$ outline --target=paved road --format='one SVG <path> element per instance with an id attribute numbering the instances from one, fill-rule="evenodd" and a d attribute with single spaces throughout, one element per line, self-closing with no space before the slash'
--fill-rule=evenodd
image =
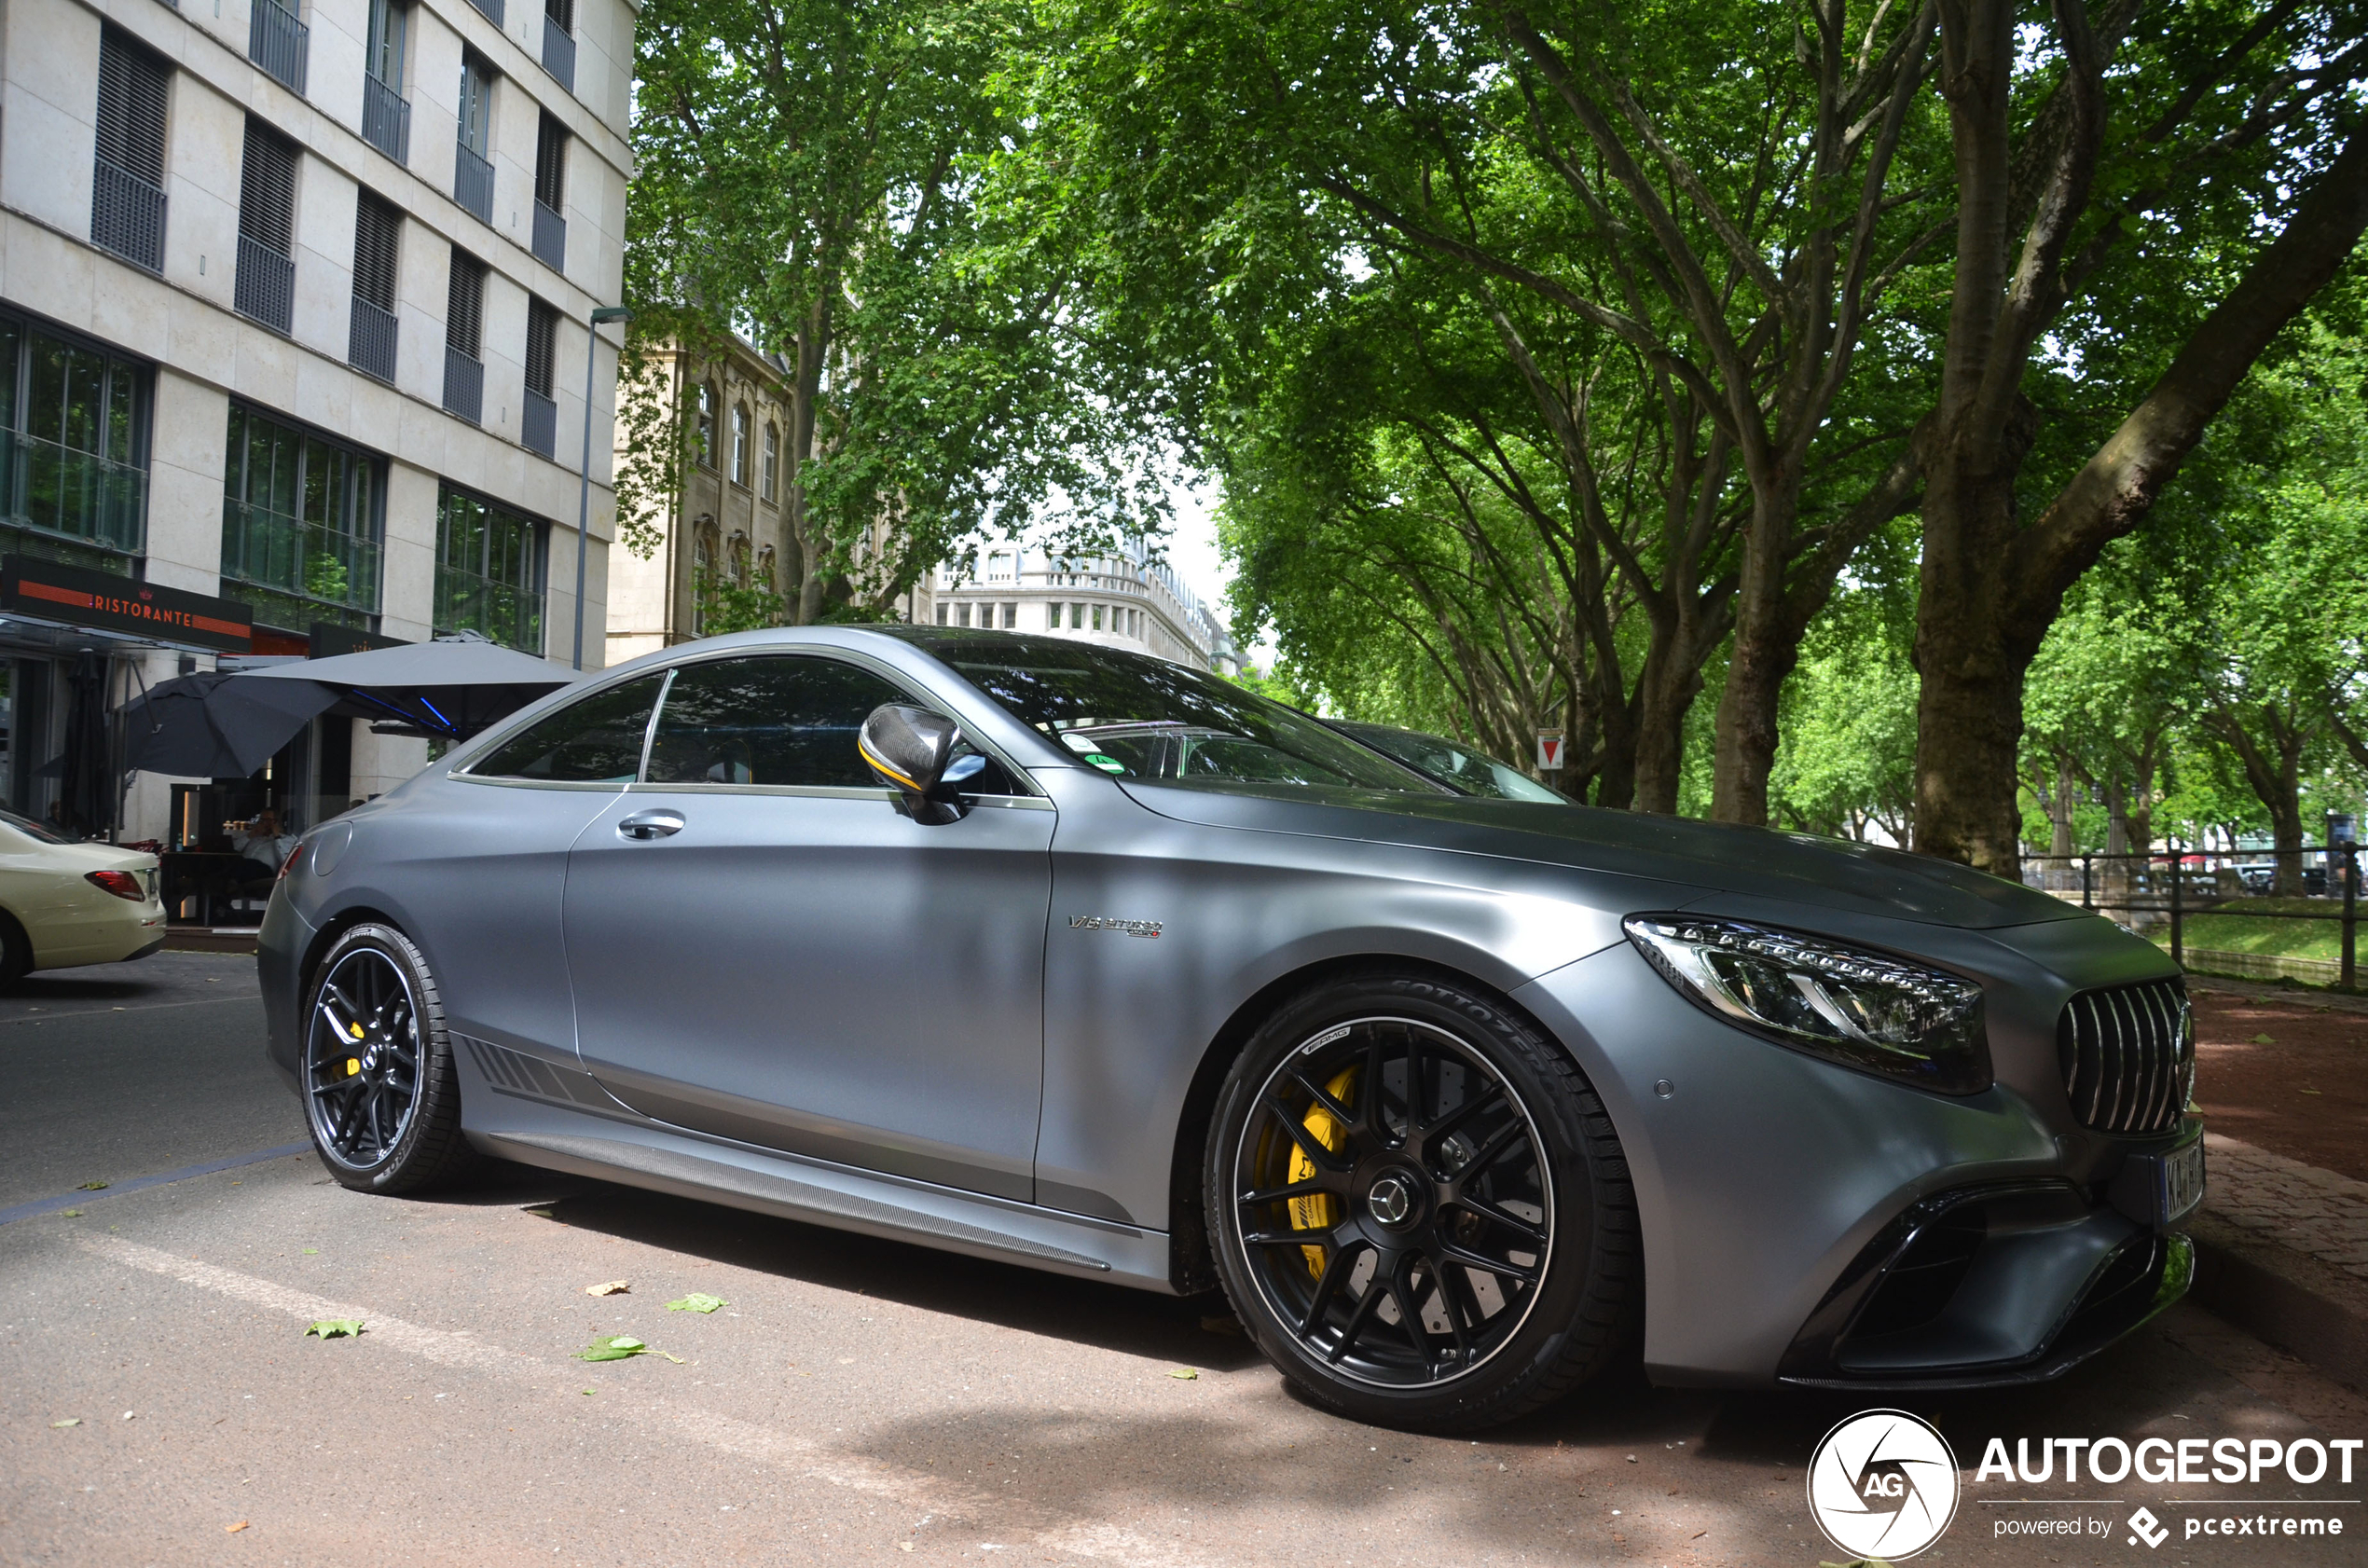
<path id="1" fill-rule="evenodd" d="M 1814 1563 L 1841 1556 L 1813 1534 L 1800 1470 L 1819 1435 L 1861 1400 L 1651 1390 L 1625 1378 L 1481 1441 L 1414 1437 L 1342 1424 L 1295 1402 L 1239 1338 L 1203 1326 L 1210 1308 L 531 1171 L 435 1202 L 349 1194 L 305 1154 L 79 1201 L 80 1208 L 0 1225 L 0 1563 L 1067 1563 L 1185 1568 L 1194 1564 Z M 1989 1437 L 2368 1437 L 2368 1402 L 2185 1307 L 2057 1386 L 1973 1397 L 1900 1400 L 1940 1423 L 1965 1467 L 1965 1500 L 1952 1532 L 1921 1561 L 2329 1564 L 2367 1561 L 2368 1507 L 2320 1505 L 2349 1527 L 2343 1540 L 2183 1539 L 2186 1519 L 2285 1517 L 2293 1498 L 2362 1499 L 2368 1485 L 2065 1485 L 1976 1480 L 1971 1469 Z M 10 1193 L 68 1190 L 67 1176 L 151 1174 L 286 1141 L 294 1102 L 255 1062 L 253 1000 L 215 998 L 240 962 L 193 957 L 153 970 L 155 992 L 20 997 L 0 1011 L 0 1176 Z M 2111 1534 L 2072 1542 L 1998 1534 L 2002 1520 L 2105 1520 Z M 669 1354 L 593 1366 L 568 1359 L 596 1336 L 626 1331 Z M 2142 1504 L 2175 1530 L 2159 1550 L 2130 1545 L 2122 1522 Z M 365 1319 L 359 1341 L 303 1338 L 316 1317 Z M 710 1317 L 665 1309 L 691 1290 L 729 1302 Z M 594 1300 L 582 1287 L 621 1277 L 630 1293 Z"/>

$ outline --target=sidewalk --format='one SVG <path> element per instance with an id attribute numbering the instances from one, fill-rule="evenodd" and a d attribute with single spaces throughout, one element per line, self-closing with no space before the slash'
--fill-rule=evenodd
<path id="1" fill-rule="evenodd" d="M 2189 983 L 2198 1001 L 2199 1098 L 2206 1111 L 2208 1185 L 2204 1205 L 2186 1227 L 2197 1246 L 2196 1301 L 2220 1316 L 2361 1391 L 2368 1391 L 2368 1189 L 2361 1151 L 2368 1144 L 2359 1069 L 2368 1063 L 2368 998 L 2314 994 L 2269 984 L 2194 976 Z"/>

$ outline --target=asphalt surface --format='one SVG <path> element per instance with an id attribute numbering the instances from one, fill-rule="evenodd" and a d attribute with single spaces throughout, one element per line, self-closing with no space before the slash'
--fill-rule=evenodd
<path id="1" fill-rule="evenodd" d="M 293 1097 L 261 1064 L 250 960 L 172 954 L 143 969 L 34 982 L 0 1006 L 0 1207 L 63 1197 L 74 1205 L 0 1225 L 0 1563 L 1065 1563 L 1188 1568 L 1192 1564 L 1814 1563 L 1846 1560 L 1814 1530 L 1802 1473 L 1820 1435 L 1872 1399 L 1652 1389 L 1628 1375 L 1479 1441 L 1415 1437 L 1346 1424 L 1295 1401 L 1211 1302 L 1167 1300 L 582 1180 L 513 1169 L 463 1194 L 417 1201 L 364 1197 L 333 1185 L 308 1153 L 127 1190 L 126 1183 L 300 1138 Z M 1955 1447 L 1964 1492 L 1951 1530 L 1918 1561 L 2333 1564 L 2368 1562 L 2368 1456 L 2350 1481 L 2084 1485 L 1976 1478 L 1989 1438 L 2368 1438 L 2368 1401 L 2183 1305 L 2063 1382 L 2039 1389 L 1893 1401 L 1933 1418 Z M 2342 1538 L 2186 1537 L 2188 1520 L 2298 1515 L 2344 1520 Z M 2081 1519 L 2106 1528 L 2076 1537 L 2001 1534 L 2008 1520 Z M 592 1365 L 570 1354 L 618 1333 L 641 1338 L 654 1353 Z M 2158 1548 L 2137 1544 L 2125 1522 L 2142 1505 L 2171 1529 Z M 360 1338 L 307 1338 L 310 1323 L 360 1318 Z M 667 1309 L 691 1291 L 724 1300 L 711 1315 Z M 629 1292 L 593 1299 L 585 1286 L 622 1278 Z"/>

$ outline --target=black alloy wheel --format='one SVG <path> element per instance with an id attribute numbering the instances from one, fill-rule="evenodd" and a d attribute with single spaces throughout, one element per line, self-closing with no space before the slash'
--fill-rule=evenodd
<path id="1" fill-rule="evenodd" d="M 1287 1009 L 1256 1037 L 1220 1092 L 1205 1192 L 1228 1292 L 1253 1336 L 1298 1387 L 1329 1409 L 1376 1423 L 1449 1430 L 1494 1424 L 1551 1400 L 1600 1369 L 1631 1329 L 1640 1272 L 1633 1206 L 1616 1137 L 1593 1093 L 1564 1054 L 1491 1000 L 1430 980 L 1380 975 L 1331 984 Z"/>
<path id="2" fill-rule="evenodd" d="M 459 1129 L 459 1091 L 435 988 L 418 949 L 394 928 L 371 923 L 346 931 L 322 961 L 310 994 L 302 1072 L 310 1129 L 316 1148 L 333 1176 L 348 1187 L 384 1192 L 411 1191 L 449 1179 L 475 1160 Z"/>

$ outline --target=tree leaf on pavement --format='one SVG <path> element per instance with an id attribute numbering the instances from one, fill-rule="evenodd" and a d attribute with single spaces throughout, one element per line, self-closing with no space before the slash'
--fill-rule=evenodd
<path id="1" fill-rule="evenodd" d="M 658 1350 L 654 1353 L 665 1357 L 671 1362 L 679 1365 L 685 1364 L 685 1359 L 671 1353 Z"/>
<path id="2" fill-rule="evenodd" d="M 1173 1379 L 1183 1381 L 1197 1381 L 1199 1374 L 1197 1369 L 1186 1368 L 1171 1370 L 1168 1375 Z"/>
<path id="3" fill-rule="evenodd" d="M 583 1292 L 588 1296 L 600 1297 L 629 1292 L 629 1281 L 619 1279 L 585 1286 Z"/>
<path id="4" fill-rule="evenodd" d="M 83 1211 L 74 1208 L 69 1208 L 62 1211 L 62 1217 L 82 1217 Z"/>
<path id="5" fill-rule="evenodd" d="M 100 1190 L 107 1189 L 110 1184 L 103 1180 L 85 1182 L 78 1187 L 78 1190 Z"/>
<path id="6" fill-rule="evenodd" d="M 647 1347 L 641 1341 L 628 1336 L 603 1336 L 595 1340 L 585 1350 L 575 1353 L 575 1358 L 590 1362 L 602 1362 L 623 1359 L 646 1353 Z"/>
<path id="7" fill-rule="evenodd" d="M 364 1330 L 364 1320 L 320 1320 L 313 1322 L 306 1331 L 306 1337 L 317 1336 L 324 1341 L 340 1337 L 358 1337 Z"/>
<path id="8" fill-rule="evenodd" d="M 304 1255 L 317 1255 L 320 1249 L 313 1247 L 306 1247 L 301 1250 Z"/>
<path id="9" fill-rule="evenodd" d="M 2272 1045 L 2276 1043 L 2272 1036 L 2265 1032 L 2257 1034 L 2251 1038 L 2251 1043 L 2261 1045 Z"/>
<path id="10" fill-rule="evenodd" d="M 687 1311 L 709 1315 L 729 1303 L 723 1300 L 705 1293 L 692 1292 L 678 1300 L 667 1303 L 667 1311 Z"/>
<path id="11" fill-rule="evenodd" d="M 225 1526 L 225 1533 L 233 1534 L 241 1532 L 249 1528 L 249 1521 L 244 1519 Z"/>
<path id="12" fill-rule="evenodd" d="M 81 1424 L 81 1418 L 68 1418 L 51 1423 L 52 1428 L 69 1428 Z"/>

